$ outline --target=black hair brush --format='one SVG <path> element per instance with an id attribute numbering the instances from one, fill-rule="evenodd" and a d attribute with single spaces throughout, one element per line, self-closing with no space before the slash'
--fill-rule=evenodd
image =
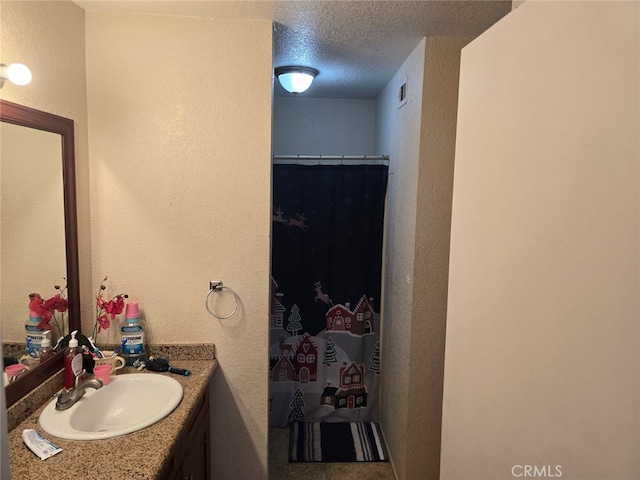
<path id="1" fill-rule="evenodd" d="M 143 361 L 136 360 L 136 362 L 140 367 L 145 368 L 151 371 L 160 372 L 168 372 L 181 375 L 187 376 L 191 375 L 191 371 L 187 369 L 177 368 L 170 365 L 168 360 L 164 358 L 153 358 Z"/>

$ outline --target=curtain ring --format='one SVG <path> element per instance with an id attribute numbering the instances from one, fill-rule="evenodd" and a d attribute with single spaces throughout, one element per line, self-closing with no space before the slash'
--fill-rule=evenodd
<path id="1" fill-rule="evenodd" d="M 231 288 L 224 286 L 220 285 L 210 289 L 206 297 L 205 306 L 209 314 L 214 317 L 220 320 L 228 319 L 234 315 L 237 311 L 239 307 L 239 298 L 235 291 Z M 235 306 L 233 310 L 229 315 L 225 316 L 220 316 L 215 313 L 210 309 L 209 304 L 209 299 L 211 295 L 214 291 L 220 291 L 224 289 L 228 289 L 234 296 L 236 302 Z"/>

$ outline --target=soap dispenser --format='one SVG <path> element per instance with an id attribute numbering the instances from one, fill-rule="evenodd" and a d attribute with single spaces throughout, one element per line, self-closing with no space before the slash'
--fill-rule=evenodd
<path id="1" fill-rule="evenodd" d="M 78 347 L 78 341 L 75 337 L 77 330 L 76 330 L 71 333 L 71 338 L 64 354 L 64 389 L 72 389 L 75 385 L 76 378 L 82 373 L 83 363 L 81 351 Z"/>
<path id="2" fill-rule="evenodd" d="M 41 362 L 49 358 L 53 355 L 53 351 L 51 345 L 50 339 L 48 335 L 52 332 L 46 330 L 43 334 L 43 338 L 41 342 L 41 346 L 39 356 Z"/>

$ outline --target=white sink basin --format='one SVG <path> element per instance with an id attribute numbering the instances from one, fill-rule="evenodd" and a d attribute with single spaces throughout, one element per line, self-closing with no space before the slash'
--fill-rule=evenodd
<path id="1" fill-rule="evenodd" d="M 40 415 L 38 421 L 44 431 L 59 438 L 75 440 L 96 440 L 114 437 L 134 432 L 158 422 L 172 412 L 180 402 L 183 396 L 182 386 L 175 379 L 162 375 L 150 373 L 112 375 L 109 384 L 97 390 L 89 388 L 81 399 L 69 409 L 62 411 L 55 410 L 55 399 L 47 405 Z"/>

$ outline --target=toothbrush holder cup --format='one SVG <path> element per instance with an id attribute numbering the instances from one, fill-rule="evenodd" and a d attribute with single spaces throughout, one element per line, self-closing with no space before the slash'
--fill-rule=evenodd
<path id="1" fill-rule="evenodd" d="M 122 369 L 125 365 L 126 361 L 123 357 L 119 356 L 112 356 L 113 352 L 111 351 L 102 351 L 105 358 L 95 358 L 95 366 L 104 365 L 110 365 L 110 374 L 112 375 L 116 374 L 118 370 Z"/>
<path id="2" fill-rule="evenodd" d="M 10 380 L 15 376 L 21 373 L 25 370 L 26 370 L 26 366 L 23 364 L 17 363 L 19 364 L 16 364 L 10 365 L 5 368 L 5 373 L 6 373 L 9 380 Z"/>
<path id="3" fill-rule="evenodd" d="M 104 387 L 110 383 L 110 367 L 107 363 L 102 365 L 96 365 L 93 371 L 95 378 L 101 380 Z"/>

